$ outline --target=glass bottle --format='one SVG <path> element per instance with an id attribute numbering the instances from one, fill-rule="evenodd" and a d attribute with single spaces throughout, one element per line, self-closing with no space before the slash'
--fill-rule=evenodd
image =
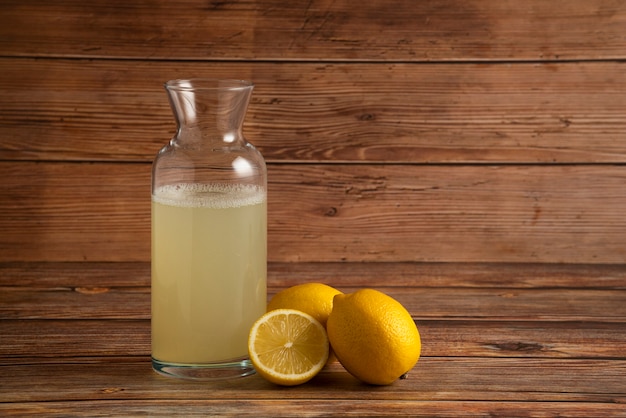
<path id="1" fill-rule="evenodd" d="M 152 363 L 156 372 L 181 378 L 208 379 L 242 376 L 254 373 L 247 352 L 247 336 L 252 325 L 266 310 L 267 173 L 263 157 L 242 135 L 242 126 L 254 85 L 250 82 L 237 80 L 188 79 L 168 81 L 165 87 L 177 124 L 176 134 L 154 159 L 152 171 Z"/>

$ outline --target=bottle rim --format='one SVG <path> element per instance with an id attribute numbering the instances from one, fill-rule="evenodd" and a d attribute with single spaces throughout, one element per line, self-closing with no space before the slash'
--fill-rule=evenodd
<path id="1" fill-rule="evenodd" d="M 176 79 L 170 80 L 164 83 L 164 87 L 169 90 L 182 91 L 213 90 L 243 90 L 255 87 L 251 81 L 239 79 L 200 78 L 189 78 L 185 79 Z"/>

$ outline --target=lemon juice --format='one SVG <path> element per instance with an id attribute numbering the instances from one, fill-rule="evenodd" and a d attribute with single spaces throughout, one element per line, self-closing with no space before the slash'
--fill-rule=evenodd
<path id="1" fill-rule="evenodd" d="M 240 361 L 247 357 L 247 339 L 250 327 L 266 310 L 266 237 L 267 207 L 265 190 L 257 186 L 179 184 L 160 187 L 153 192 L 152 203 L 152 357 L 159 365 L 186 366 L 191 367 Z"/>

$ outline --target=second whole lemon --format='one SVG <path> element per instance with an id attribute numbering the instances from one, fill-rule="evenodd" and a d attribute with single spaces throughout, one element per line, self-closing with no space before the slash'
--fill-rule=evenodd
<path id="1" fill-rule="evenodd" d="M 370 384 L 389 385 L 412 369 L 419 359 L 421 350 L 421 341 L 418 329 L 410 314 L 398 301 L 379 291 L 372 289 L 363 289 L 351 294 L 341 294 L 334 297 L 333 309 L 327 321 L 327 333 L 332 348 L 336 356 L 347 371 L 360 380 Z"/>
<path id="2" fill-rule="evenodd" d="M 328 285 L 321 283 L 303 283 L 283 290 L 273 296 L 269 302 L 267 308 L 267 312 L 277 309 L 295 309 L 306 313 L 312 316 L 325 327 L 327 322 L 328 317 L 332 309 L 334 296 L 342 292 Z"/>

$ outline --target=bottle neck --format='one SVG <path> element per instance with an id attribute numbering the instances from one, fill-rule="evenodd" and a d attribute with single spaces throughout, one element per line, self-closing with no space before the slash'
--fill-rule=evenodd
<path id="1" fill-rule="evenodd" d="M 176 121 L 178 127 L 178 131 L 175 141 L 181 143 L 191 141 L 218 142 L 228 146 L 243 141 L 242 128 L 247 108 L 253 88 L 252 83 L 235 80 L 210 80 L 192 79 L 190 80 L 176 80 L 168 82 L 165 86 Z"/>

